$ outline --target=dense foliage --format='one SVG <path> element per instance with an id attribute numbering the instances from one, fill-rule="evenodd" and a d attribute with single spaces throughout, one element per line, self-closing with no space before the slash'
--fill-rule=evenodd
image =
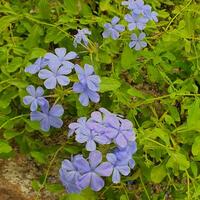
<path id="1" fill-rule="evenodd" d="M 104 199 L 178 199 L 200 199 L 200 194 L 200 167 L 199 163 L 200 159 L 200 98 L 199 90 L 200 84 L 200 36 L 200 6 L 197 0 L 146 0 L 144 4 L 149 4 L 156 13 L 152 14 L 148 24 L 144 19 L 142 25 L 134 21 L 126 4 L 119 0 L 0 0 L 0 7 L 0 134 L 0 158 L 6 159 L 20 152 L 33 159 L 40 167 L 42 175 L 39 180 L 33 180 L 33 187 L 39 200 L 41 189 L 46 188 L 61 200 L 69 199 L 73 200 Z M 59 180 L 59 169 L 63 160 L 70 159 L 71 155 L 82 154 L 85 159 L 91 154 L 85 148 L 85 144 L 76 143 L 74 136 L 67 138 L 69 124 L 82 117 L 90 117 L 91 113 L 103 107 L 112 112 L 123 116 L 132 122 L 136 133 L 137 152 L 134 152 L 135 167 L 131 171 L 129 176 L 122 176 L 119 184 L 112 183 L 112 177 L 106 178 L 104 188 L 97 193 L 87 188 L 79 194 L 67 194 Z M 100 89 L 100 100 L 92 101 L 79 98 L 78 89 L 76 93 L 72 92 L 74 82 L 78 84 L 80 78 L 73 74 L 68 75 L 70 83 L 65 79 L 60 85 L 59 80 L 57 86 L 43 83 L 50 78 L 40 72 L 40 77 L 29 73 L 27 67 L 37 62 L 42 63 L 38 58 L 42 58 L 49 52 L 54 53 L 56 48 L 66 48 L 68 52 L 76 52 L 78 56 L 74 62 L 82 67 L 86 64 L 94 67 L 94 71 L 101 78 Z M 44 93 L 51 106 L 59 106 L 60 116 L 53 112 L 58 119 L 63 114 L 62 118 L 63 124 L 62 128 L 50 128 L 45 126 L 42 131 L 39 122 L 30 120 L 30 112 L 29 107 L 23 103 L 31 104 L 31 111 L 35 112 L 45 99 L 35 102 L 25 99 L 28 90 L 31 97 L 37 94 L 37 98 L 43 98 L 43 92 L 41 86 L 45 89 Z M 96 153 L 102 152 L 103 160 L 113 145 L 102 144 L 97 147 Z M 57 170 L 57 182 L 52 182 L 48 178 L 51 172 Z M 62 108 L 57 103 L 61 104 L 64 109 L 64 115 Z M 116 28 L 116 24 L 121 26 Z"/>

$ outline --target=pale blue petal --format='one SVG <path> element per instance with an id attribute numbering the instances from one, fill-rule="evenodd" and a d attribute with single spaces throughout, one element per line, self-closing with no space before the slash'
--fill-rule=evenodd
<path id="1" fill-rule="evenodd" d="M 54 89 L 55 88 L 57 83 L 57 79 L 55 77 L 51 77 L 47 79 L 44 83 L 45 87 L 48 89 Z"/>

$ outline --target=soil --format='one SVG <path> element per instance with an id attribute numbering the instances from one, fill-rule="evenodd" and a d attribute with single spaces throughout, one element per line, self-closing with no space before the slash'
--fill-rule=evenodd
<path id="1" fill-rule="evenodd" d="M 13 158 L 6 160 L 4 160 L 0 159 L 0 200 L 35 200 L 36 196 L 36 192 L 32 189 L 32 182 L 33 180 L 37 180 L 41 174 L 39 174 L 39 172 L 38 168 L 32 160 L 27 158 L 26 157 L 21 155 L 18 155 Z M 42 191 L 42 192 L 40 200 L 56 200 L 56 198 L 52 194 L 47 191 Z"/>

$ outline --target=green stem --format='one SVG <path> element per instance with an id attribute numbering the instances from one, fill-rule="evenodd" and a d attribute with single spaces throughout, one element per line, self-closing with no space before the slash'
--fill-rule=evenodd
<path id="1" fill-rule="evenodd" d="M 21 118 L 27 116 L 29 116 L 29 114 L 22 114 L 24 115 L 20 115 L 9 119 L 0 126 L 0 130 L 1 129 L 7 124 L 8 124 L 8 122 Z"/>

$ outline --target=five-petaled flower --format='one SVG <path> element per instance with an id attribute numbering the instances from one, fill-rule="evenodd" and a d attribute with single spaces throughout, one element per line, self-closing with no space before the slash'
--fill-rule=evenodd
<path id="1" fill-rule="evenodd" d="M 100 98 L 99 94 L 96 92 L 100 90 L 99 89 L 100 80 L 99 76 L 95 75 L 93 66 L 86 64 L 84 65 L 84 69 L 80 67 L 80 66 L 76 64 L 75 67 L 75 69 L 79 79 L 79 81 L 78 83 L 74 83 L 73 87 L 73 91 L 76 93 L 80 93 L 79 100 L 83 106 L 87 106 L 89 104 L 89 100 L 96 103 L 99 102 Z"/>
<path id="2" fill-rule="evenodd" d="M 146 34 L 142 32 L 142 34 L 141 32 L 138 38 L 137 35 L 133 33 L 131 36 L 131 42 L 129 43 L 129 47 L 132 48 L 134 47 L 137 51 L 147 46 L 147 43 L 144 41 L 143 41 L 146 36 Z"/>
<path id="3" fill-rule="evenodd" d="M 116 155 L 112 153 L 108 153 L 106 157 L 108 161 L 112 164 L 113 171 L 112 176 L 112 182 L 115 183 L 119 183 L 121 178 L 120 174 L 125 175 L 123 176 L 127 176 L 130 172 L 130 170 L 129 166 L 125 165 L 127 164 L 120 163 L 117 159 Z"/>
<path id="4" fill-rule="evenodd" d="M 89 161 L 88 161 L 85 159 L 78 159 L 79 163 L 78 168 L 80 173 L 82 174 L 77 182 L 77 185 L 83 189 L 89 186 L 95 191 L 97 191 L 101 190 L 104 186 L 104 180 L 100 177 L 103 176 L 110 176 L 112 172 L 112 167 L 111 163 L 107 162 L 100 163 L 102 162 L 102 156 L 101 152 L 97 151 L 91 151 L 89 155 Z"/>
<path id="5" fill-rule="evenodd" d="M 32 111 L 36 111 L 38 107 L 38 105 L 43 106 L 44 106 L 47 101 L 43 96 L 44 92 L 44 91 L 42 87 L 37 87 L 35 90 L 35 87 L 31 85 L 29 85 L 26 89 L 29 94 L 30 94 L 29 96 L 25 96 L 23 99 L 23 101 L 25 105 L 30 105 L 31 103 L 30 110 Z"/>
<path id="6" fill-rule="evenodd" d="M 119 33 L 124 31 L 125 29 L 126 28 L 122 25 L 118 24 L 118 23 L 120 19 L 120 18 L 115 16 L 115 17 L 112 18 L 111 23 L 108 23 L 104 24 L 105 31 L 102 34 L 104 38 L 112 37 L 114 40 L 118 39 L 120 35 L 119 34 Z"/>
<path id="7" fill-rule="evenodd" d="M 156 22 L 158 22 L 158 20 L 157 15 L 158 15 L 155 11 L 151 11 L 151 6 L 147 5 L 146 5 L 144 9 L 144 17 L 148 19 L 148 20 L 152 20 Z"/>
<path id="8" fill-rule="evenodd" d="M 77 155 L 73 157 L 72 156 L 71 161 L 67 160 L 64 160 L 62 163 L 61 167 L 59 171 L 60 175 L 60 179 L 62 183 L 65 187 L 68 192 L 71 193 L 78 193 L 82 190 L 81 189 L 76 183 L 80 177 L 80 171 L 79 173 L 77 166 L 80 164 L 77 161 L 80 159 L 82 159 L 82 155 Z"/>
<path id="9" fill-rule="evenodd" d="M 91 35 L 91 31 L 90 31 L 86 28 L 82 29 L 78 29 L 78 33 L 75 35 L 74 36 L 74 40 L 73 44 L 76 48 L 77 46 L 77 44 L 81 44 L 82 41 L 86 47 L 87 46 L 88 46 L 89 39 L 88 41 L 87 35 Z"/>
<path id="10" fill-rule="evenodd" d="M 63 115 L 64 111 L 63 107 L 62 106 L 57 104 L 58 105 L 53 105 L 49 111 L 49 104 L 48 102 L 43 106 L 41 108 L 42 112 L 38 111 L 33 111 L 30 116 L 32 121 L 39 121 L 40 123 L 41 129 L 44 131 L 49 131 L 50 127 L 51 126 L 57 128 L 61 128 L 63 124 L 63 121 L 59 118 Z"/>
<path id="11" fill-rule="evenodd" d="M 128 25 L 128 29 L 131 31 L 135 29 L 136 28 L 140 29 L 138 30 L 143 30 L 145 28 L 146 24 L 148 21 L 148 19 L 132 12 L 131 16 L 130 14 L 125 15 L 125 20 L 129 23 Z"/>
<path id="12" fill-rule="evenodd" d="M 69 84 L 70 80 L 69 79 L 66 75 L 70 73 L 71 73 L 72 69 L 74 66 L 74 64 L 68 60 L 71 60 L 77 57 L 77 54 L 74 52 L 70 52 L 66 54 L 66 49 L 64 48 L 56 48 L 55 51 L 56 55 L 51 53 L 47 53 L 45 56 L 46 59 L 48 59 L 48 66 L 50 70 L 46 69 L 41 69 L 38 75 L 40 79 L 46 79 L 44 83 L 45 87 L 48 89 L 53 89 L 56 87 L 57 83 L 61 85 L 61 86 L 65 86 Z"/>

